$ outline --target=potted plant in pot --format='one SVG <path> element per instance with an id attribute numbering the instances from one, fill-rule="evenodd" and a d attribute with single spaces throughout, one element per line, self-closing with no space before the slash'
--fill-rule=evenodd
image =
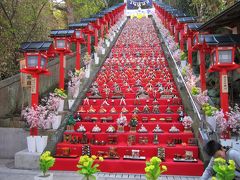
<path id="1" fill-rule="evenodd" d="M 187 64 L 187 56 L 185 52 L 183 50 L 180 55 L 181 62 L 181 66 L 182 68 L 186 66 Z"/>
<path id="2" fill-rule="evenodd" d="M 47 142 L 48 136 L 37 136 L 36 134 L 32 134 L 32 133 L 31 129 L 35 128 L 39 129 L 37 128 L 45 129 L 48 123 L 52 117 L 49 114 L 49 112 L 45 106 L 39 105 L 38 106 L 30 107 L 26 107 L 22 112 L 23 117 L 26 121 L 27 123 L 30 127 L 30 136 L 27 137 L 27 139 L 28 151 L 33 153 L 36 152 L 42 153 L 47 144 Z"/>
<path id="3" fill-rule="evenodd" d="M 238 104 L 235 104 L 233 108 L 231 107 L 229 107 L 229 112 L 227 112 L 228 122 L 229 127 L 234 138 L 235 136 L 236 138 L 236 142 L 239 141 L 240 133 L 240 106 L 239 108 Z M 239 143 L 240 145 L 240 142 Z"/>
<path id="4" fill-rule="evenodd" d="M 84 64 L 86 67 L 85 73 L 85 77 L 88 78 L 90 77 L 90 72 L 91 66 L 90 68 L 91 64 L 91 60 L 92 60 L 90 55 L 87 53 L 86 53 L 83 60 L 84 60 Z"/>
<path id="5" fill-rule="evenodd" d="M 204 103 L 206 104 L 203 104 L 202 109 L 204 112 L 206 120 L 211 127 L 214 132 L 216 131 L 216 118 L 215 120 L 214 115 L 217 110 L 217 108 L 212 106 L 208 103 Z"/>
<path id="6" fill-rule="evenodd" d="M 77 70 L 75 69 L 74 73 L 73 71 L 69 71 L 68 74 L 69 78 L 68 85 L 68 98 L 69 108 L 70 110 L 76 98 L 78 97 L 80 88 L 81 81 L 84 76 L 85 72 L 84 73 L 84 68 L 79 69 L 81 70 Z"/>
<path id="7" fill-rule="evenodd" d="M 220 157 L 219 158 L 215 158 L 214 161 L 213 166 L 213 170 L 214 170 L 216 174 L 215 177 L 212 177 L 212 180 L 233 180 L 235 176 L 235 168 L 236 170 L 235 162 L 233 160 L 229 160 L 228 164 L 226 161 L 226 160 Z"/>
<path id="8" fill-rule="evenodd" d="M 42 171 L 42 174 L 34 177 L 34 180 L 53 180 L 53 174 L 51 173 L 48 174 L 47 171 L 48 173 L 49 168 L 53 166 L 55 162 L 55 158 L 52 157 L 50 152 L 48 151 L 45 152 L 40 156 L 39 163 L 40 170 Z"/>
<path id="9" fill-rule="evenodd" d="M 99 53 L 100 49 L 99 46 L 94 46 L 94 58 L 96 66 L 98 63 L 99 65 L 99 59 L 98 54 L 101 54 Z"/>
<path id="10" fill-rule="evenodd" d="M 162 173 L 166 171 L 167 171 L 167 167 L 164 165 L 160 166 L 161 162 L 162 162 L 160 158 L 154 156 L 154 157 L 151 158 L 150 161 L 146 161 L 145 173 L 146 173 L 145 175 L 147 180 L 157 180 L 159 176 L 161 176 Z"/>
<path id="11" fill-rule="evenodd" d="M 100 171 L 98 168 L 99 166 L 100 165 L 95 162 L 97 158 L 95 155 L 94 155 L 90 157 L 87 155 L 83 155 L 85 156 L 81 156 L 77 165 L 77 168 L 79 168 L 78 173 L 84 176 L 82 179 L 83 180 L 96 180 L 96 177 L 93 175 L 97 172 L 101 172 Z M 103 161 L 103 157 L 99 157 L 99 161 Z"/>
<path id="12" fill-rule="evenodd" d="M 61 112 L 62 110 L 63 112 L 64 105 L 64 101 L 67 97 L 67 94 L 66 94 L 64 89 L 55 88 L 54 93 L 55 96 L 58 97 L 59 103 L 57 111 Z"/>
<path id="13" fill-rule="evenodd" d="M 52 128 L 54 129 L 58 129 L 59 125 L 60 127 L 62 116 L 60 115 L 58 115 L 58 110 L 62 110 L 63 109 L 64 101 L 60 96 L 55 93 L 50 93 L 48 97 L 49 98 L 44 99 L 46 108 L 49 112 L 49 115 L 51 115 L 51 120 Z"/>

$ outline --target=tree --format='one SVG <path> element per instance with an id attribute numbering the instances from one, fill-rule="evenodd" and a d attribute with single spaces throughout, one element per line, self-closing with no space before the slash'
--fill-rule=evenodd
<path id="1" fill-rule="evenodd" d="M 19 47 L 21 43 L 26 41 L 43 40 L 47 40 L 48 38 L 49 31 L 53 28 L 59 25 L 54 16 L 52 9 L 52 4 L 47 0 L 40 0 L 36 1 L 30 0 L 2 0 L 0 3 L 0 26 L 1 32 L 0 36 L 1 40 L 0 49 L 0 53 L 1 57 L 0 62 L 0 80 L 10 76 L 19 72 L 19 65 L 17 59 L 21 57 L 21 55 L 18 51 Z"/>

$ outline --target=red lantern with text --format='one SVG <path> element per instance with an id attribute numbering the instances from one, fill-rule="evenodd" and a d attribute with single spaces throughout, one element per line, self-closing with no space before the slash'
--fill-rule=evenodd
<path id="1" fill-rule="evenodd" d="M 240 66 L 234 62 L 235 52 L 235 48 L 233 47 L 214 47 L 211 53 L 211 63 L 212 63 L 210 68 L 209 71 L 212 72 L 216 71 L 219 72 L 220 78 L 220 94 L 221 108 L 222 108 L 224 112 L 228 112 L 229 103 L 228 100 L 228 77 L 227 72 L 239 68 Z"/>
<path id="2" fill-rule="evenodd" d="M 36 106 L 38 105 L 39 99 L 39 75 L 44 74 L 48 75 L 49 73 L 47 68 L 48 62 L 48 58 L 54 56 L 54 51 L 53 46 L 51 41 L 47 41 L 43 42 L 44 41 L 40 42 L 26 42 L 22 43 L 20 47 L 20 51 L 24 53 L 25 64 L 26 66 L 20 70 L 23 73 L 30 74 L 32 75 L 31 82 L 31 106 L 35 107 Z M 38 133 L 37 127 L 35 127 L 30 129 L 30 134 L 33 135 L 37 135 Z"/>

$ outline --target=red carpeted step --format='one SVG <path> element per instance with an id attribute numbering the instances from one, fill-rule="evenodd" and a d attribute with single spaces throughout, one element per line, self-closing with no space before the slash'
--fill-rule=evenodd
<path id="1" fill-rule="evenodd" d="M 128 173 L 144 173 L 144 169 L 146 165 L 145 160 L 127 160 L 122 158 L 126 155 L 133 155 L 132 150 L 138 150 L 141 157 L 145 157 L 149 160 L 153 156 L 157 156 L 162 147 L 165 151 L 165 160 L 162 164 L 166 165 L 168 170 L 165 174 L 178 175 L 184 175 L 197 176 L 202 174 L 203 170 L 203 164 L 199 158 L 199 151 L 198 146 L 194 143 L 194 134 L 191 132 L 185 132 L 183 126 L 179 120 L 179 110 L 185 110 L 182 106 L 182 100 L 170 69 L 164 56 L 151 19 L 142 19 L 143 22 L 133 20 L 129 20 L 126 26 L 128 30 L 121 34 L 112 50 L 112 58 L 107 58 L 94 83 L 97 87 L 93 92 L 89 90 L 86 98 L 79 107 L 78 111 L 73 115 L 82 121 L 77 122 L 73 131 L 68 131 L 64 132 L 64 141 L 57 144 L 56 151 L 56 161 L 53 170 L 69 170 L 73 171 L 77 170 L 76 166 L 80 156 L 82 155 L 82 149 L 85 145 L 89 146 L 92 154 L 106 157 L 110 149 L 120 157 L 119 159 L 105 159 L 104 162 L 100 162 L 100 168 L 103 172 Z M 131 132 L 128 126 L 123 127 L 125 132 L 108 133 L 106 131 L 110 125 L 117 129 L 117 121 L 122 111 L 123 106 L 129 111 L 125 114 L 128 123 L 132 117 L 136 106 L 140 112 L 136 114 L 138 121 L 137 132 L 143 123 L 148 132 L 143 133 L 135 132 Z M 122 92 L 125 99 L 115 99 L 114 88 L 118 84 L 117 90 Z M 197 162 L 174 162 L 173 157 L 183 161 L 183 158 L 189 159 L 192 152 L 192 158 L 197 160 Z M 83 139 L 83 133 L 76 131 L 81 124 L 87 129 Z M 140 90 L 143 96 L 137 98 L 138 84 L 141 84 L 144 91 Z M 152 133 L 157 124 L 164 131 L 161 133 Z M 101 94 L 101 99 L 91 99 L 92 93 Z M 101 128 L 100 132 L 94 133 L 91 131 L 95 125 Z M 180 131 L 171 134 L 169 130 L 174 127 Z M 149 106 L 148 113 L 142 113 L 145 105 Z M 146 33 L 142 32 L 142 23 L 147 27 Z M 159 104 L 158 111 L 152 109 L 155 104 Z M 88 143 L 83 145 L 82 139 L 87 140 Z M 149 95 L 148 99 L 140 99 L 145 98 L 147 93 Z M 110 90 L 108 96 L 104 92 Z M 163 89 L 157 87 L 162 85 Z M 130 23 L 133 29 L 129 28 Z M 134 34 L 138 34 L 137 38 Z"/>
<path id="2" fill-rule="evenodd" d="M 124 159 L 116 160 L 112 160 L 106 159 L 102 162 L 96 162 L 100 164 L 100 168 L 102 172 L 119 173 L 128 173 L 145 174 L 144 169 L 146 165 L 145 161 L 135 160 L 122 160 Z M 198 176 L 202 175 L 203 170 L 203 164 L 198 158 L 198 162 L 191 163 L 189 162 L 173 162 L 172 160 L 168 159 L 166 161 L 162 163 L 162 165 L 166 165 L 168 169 L 166 173 L 163 174 L 170 175 L 181 175 L 194 176 Z M 53 168 L 50 169 L 53 170 L 59 170 L 72 171 L 76 171 L 77 167 L 76 166 L 79 160 L 79 158 L 56 158 L 55 164 Z"/>

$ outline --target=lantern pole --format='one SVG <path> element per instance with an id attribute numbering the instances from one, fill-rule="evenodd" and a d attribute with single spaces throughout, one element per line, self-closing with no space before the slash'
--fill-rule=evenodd
<path id="1" fill-rule="evenodd" d="M 59 59 L 60 57 L 59 61 L 60 59 L 60 66 L 59 71 L 60 69 L 59 78 L 59 87 L 60 89 L 64 89 L 64 79 L 65 75 L 64 71 L 65 67 L 65 62 L 66 64 L 65 59 L 64 52 L 60 52 L 59 56 L 60 55 Z"/>
<path id="2" fill-rule="evenodd" d="M 87 42 L 88 40 L 87 44 L 88 42 L 87 46 L 88 54 L 91 55 L 91 35 L 89 33 L 87 36 Z"/>
<path id="3" fill-rule="evenodd" d="M 205 53 L 202 47 L 199 51 L 200 65 L 200 76 L 201 86 L 201 90 L 204 91 L 206 90 L 206 79 L 205 72 L 206 74 L 205 61 Z"/>
<path id="4" fill-rule="evenodd" d="M 180 31 L 180 38 L 181 36 L 180 43 L 180 48 L 183 52 L 184 50 L 184 38 L 183 37 L 184 31 L 183 27 Z"/>
<path id="5" fill-rule="evenodd" d="M 98 31 L 96 27 L 95 30 L 95 46 L 98 46 Z"/>
<path id="6" fill-rule="evenodd" d="M 188 57 L 188 62 L 190 65 L 191 67 L 192 65 L 192 51 L 193 53 L 192 46 L 192 38 L 190 37 L 188 37 L 187 42 Z"/>
<path id="7" fill-rule="evenodd" d="M 32 74 L 31 87 L 31 106 L 35 109 L 39 102 L 39 75 L 38 73 L 34 73 Z M 37 136 L 38 134 L 38 129 L 37 127 L 34 127 L 30 128 L 30 135 L 33 136 Z"/>
<path id="8" fill-rule="evenodd" d="M 220 98 L 221 110 L 222 108 L 224 113 L 228 112 L 229 105 L 228 96 L 228 79 L 227 70 L 223 69 L 221 69 L 219 73 L 220 77 Z"/>
<path id="9" fill-rule="evenodd" d="M 80 70 L 81 66 L 80 62 L 81 58 L 81 44 L 79 40 L 77 40 L 76 43 L 76 70 Z"/>
<path id="10" fill-rule="evenodd" d="M 175 42 L 178 43 L 179 43 L 179 37 L 178 39 L 179 35 L 179 31 L 177 27 L 175 27 Z"/>
<path id="11" fill-rule="evenodd" d="M 101 24 L 101 38 L 104 39 L 104 24 Z"/>

